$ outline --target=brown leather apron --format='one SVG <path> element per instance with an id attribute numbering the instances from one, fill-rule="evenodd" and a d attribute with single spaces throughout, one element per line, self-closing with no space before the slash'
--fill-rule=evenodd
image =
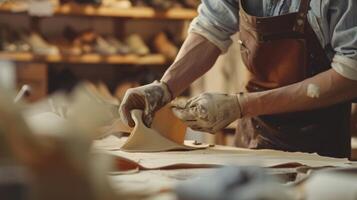
<path id="1" fill-rule="evenodd" d="M 306 17 L 309 9 L 310 0 L 301 0 L 299 12 L 270 17 L 256 17 L 247 13 L 244 0 L 240 0 L 240 32 L 241 54 L 243 62 L 248 70 L 250 75 L 245 89 L 249 92 L 257 92 L 277 88 L 298 82 L 322 72 L 330 68 L 331 61 L 327 58 L 326 53 L 320 44 Z M 321 155 L 335 157 L 350 157 L 350 138 L 349 127 L 350 103 L 344 103 L 317 110 L 276 115 L 272 115 L 241 119 L 238 122 L 236 144 L 243 147 L 262 149 L 274 149 L 286 151 L 315 152 Z"/>

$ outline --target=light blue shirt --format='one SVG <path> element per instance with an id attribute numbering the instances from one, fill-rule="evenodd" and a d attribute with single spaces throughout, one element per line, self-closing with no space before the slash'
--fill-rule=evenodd
<path id="1" fill-rule="evenodd" d="M 331 58 L 331 65 L 334 70 L 345 77 L 353 80 L 357 80 L 357 0 L 311 0 L 311 9 L 308 14 L 308 19 L 310 24 L 317 35 L 323 48 L 329 45 L 334 49 L 334 54 Z M 222 52 L 226 52 L 228 48 L 232 43 L 231 36 L 237 32 L 239 27 L 239 19 L 238 14 L 239 8 L 239 4 L 238 0 L 202 0 L 202 4 L 198 8 L 199 15 L 192 22 L 189 31 L 200 34 L 221 49 Z M 300 0 L 246 0 L 247 10 L 252 14 L 258 16 L 274 16 L 292 12 L 297 12 L 300 4 Z"/>

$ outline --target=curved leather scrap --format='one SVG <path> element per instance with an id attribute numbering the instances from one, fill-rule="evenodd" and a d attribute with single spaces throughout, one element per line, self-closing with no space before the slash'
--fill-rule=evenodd
<path id="1" fill-rule="evenodd" d="M 182 150 L 190 150 L 203 149 L 208 147 L 208 145 L 199 145 L 189 144 L 189 142 L 182 144 L 177 143 L 163 136 L 155 130 L 150 128 L 146 127 L 142 120 L 142 110 L 134 110 L 131 112 L 134 122 L 135 120 L 135 126 L 128 139 L 125 144 L 120 149 L 127 152 L 159 152 L 163 151 Z"/>

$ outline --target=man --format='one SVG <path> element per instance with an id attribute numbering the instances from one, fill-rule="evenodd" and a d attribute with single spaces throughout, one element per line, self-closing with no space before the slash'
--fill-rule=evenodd
<path id="1" fill-rule="evenodd" d="M 240 30 L 241 57 L 250 74 L 244 93 L 232 94 L 205 93 L 189 100 L 186 105 L 174 107 L 174 113 L 193 129 L 214 133 L 239 118 L 236 144 L 240 147 L 277 149 L 287 151 L 318 152 L 320 155 L 336 157 L 350 157 L 349 117 L 351 100 L 357 97 L 357 2 L 353 0 L 208 0 L 202 0 L 199 10 L 199 16 L 192 22 L 188 36 L 176 59 L 159 82 L 128 90 L 120 108 L 121 118 L 130 126 L 135 125 L 130 115 L 131 109 L 144 109 L 143 119 L 147 125 L 151 124 L 155 112 L 185 90 L 191 83 L 210 69 L 220 54 L 226 51 L 232 42 L 230 36 Z"/>

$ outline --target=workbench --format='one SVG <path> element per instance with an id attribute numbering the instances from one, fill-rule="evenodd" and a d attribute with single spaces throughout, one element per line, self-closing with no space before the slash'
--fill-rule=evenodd
<path id="1" fill-rule="evenodd" d="M 116 157 L 126 158 L 139 164 L 146 169 L 139 169 L 125 174 L 113 172 L 110 176 L 110 181 L 116 191 L 144 196 L 156 199 L 176 199 L 173 191 L 176 185 L 181 183 L 187 180 L 203 176 L 215 169 L 213 166 L 219 167 L 224 166 L 257 166 L 265 168 L 269 174 L 275 175 L 284 183 L 292 183 L 297 182 L 307 177 L 309 170 L 315 170 L 330 167 L 338 168 L 357 167 L 357 163 L 349 161 L 348 159 L 339 159 L 320 156 L 316 154 L 286 152 L 271 150 L 253 150 L 217 145 L 208 149 L 191 151 L 178 151 L 150 153 L 129 153 L 120 150 L 120 145 L 124 143 L 126 138 L 119 138 L 111 136 L 101 140 L 97 140 L 94 144 L 94 149 L 98 149 Z M 202 164 L 207 166 L 212 165 L 212 168 L 199 168 Z M 184 169 L 181 164 L 188 164 L 188 168 Z M 180 167 L 175 168 L 175 165 Z"/>

